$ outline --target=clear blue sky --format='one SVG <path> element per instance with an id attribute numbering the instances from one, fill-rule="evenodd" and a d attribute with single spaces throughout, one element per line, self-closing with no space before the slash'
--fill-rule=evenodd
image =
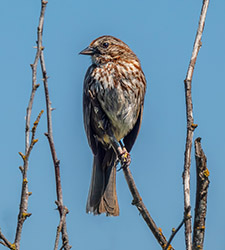
<path id="1" fill-rule="evenodd" d="M 122 172 L 117 175 L 117 187 L 121 214 L 118 218 L 96 217 L 84 213 L 91 175 L 92 157 L 83 128 L 82 113 L 82 88 L 84 75 L 90 63 L 90 58 L 77 55 L 83 49 L 94 39 L 101 35 L 109 34 L 118 37 L 128 44 L 138 56 L 141 61 L 148 83 L 141 131 L 131 154 L 132 158 L 131 170 L 144 202 L 158 226 L 162 228 L 166 238 L 170 236 L 172 227 L 176 227 L 181 221 L 183 214 L 183 196 L 182 177 L 186 131 L 185 101 L 183 84 L 190 58 L 202 2 L 194 0 L 186 1 L 163 1 L 135 0 L 93 1 L 89 0 L 79 1 L 68 0 L 64 1 L 55 0 L 48 3 L 45 20 L 43 40 L 47 71 L 49 76 L 49 87 L 52 106 L 57 109 L 53 112 L 53 126 L 56 149 L 61 163 L 61 168 L 64 202 L 70 211 L 67 220 L 70 242 L 74 249 L 112 250 L 137 249 L 161 249 L 137 211 L 131 204 L 132 199 Z M 0 208 L 0 227 L 9 240 L 13 242 L 18 212 L 21 186 L 21 175 L 18 167 L 23 163 L 17 152 L 24 151 L 25 114 L 31 88 L 31 70 L 29 65 L 34 61 L 35 52 L 36 31 L 40 10 L 40 0 L 13 1 L 1 2 L 0 27 L 1 31 L 0 48 L 1 81 L 0 104 L 1 109 L 0 150 L 1 165 L 0 186 L 1 203 Z M 224 249 L 225 215 L 225 184 L 224 180 L 225 172 L 225 116 L 224 112 L 225 102 L 225 85 L 224 81 L 225 59 L 225 14 L 225 1 L 211 1 L 209 8 L 199 56 L 197 62 L 193 79 L 194 120 L 199 125 L 193 137 L 202 137 L 202 145 L 207 156 L 211 182 L 209 191 L 206 227 L 205 249 Z M 56 200 L 53 165 L 47 140 L 44 135 L 46 124 L 45 112 L 38 127 L 37 136 L 39 140 L 31 154 L 28 175 L 29 189 L 33 194 L 29 200 L 29 211 L 33 214 L 25 223 L 22 236 L 21 249 L 26 250 L 53 249 L 54 241 L 59 218 L 54 201 Z M 37 79 L 41 85 L 36 94 L 32 116 L 32 122 L 41 109 L 45 109 L 44 94 L 40 72 Z M 195 161 L 192 153 L 191 188 L 192 214 L 195 200 Z M 183 227 L 174 240 L 172 245 L 177 249 L 184 249 L 184 234 Z"/>

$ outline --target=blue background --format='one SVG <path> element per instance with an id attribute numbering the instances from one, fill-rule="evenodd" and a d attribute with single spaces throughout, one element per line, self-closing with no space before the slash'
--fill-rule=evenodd
<path id="1" fill-rule="evenodd" d="M 89 0 L 77 1 L 68 0 L 64 1 L 55 0 L 48 3 L 46 11 L 43 42 L 49 83 L 50 96 L 52 105 L 56 109 L 53 113 L 53 128 L 56 150 L 61 163 L 61 172 L 64 202 L 70 211 L 67 221 L 70 243 L 74 249 L 112 250 L 133 249 L 161 249 L 135 207 L 131 205 L 132 199 L 122 172 L 117 173 L 117 186 L 120 208 L 120 216 L 116 218 L 89 215 L 84 213 L 91 175 L 92 157 L 83 128 L 82 113 L 82 88 L 84 75 L 91 61 L 88 57 L 78 55 L 91 41 L 99 36 L 107 34 L 115 36 L 126 42 L 137 55 L 141 61 L 148 83 L 145 101 L 144 116 L 141 131 L 131 154 L 132 160 L 131 169 L 137 185 L 144 202 L 158 226 L 162 228 L 166 238 L 170 236 L 172 227 L 176 227 L 181 222 L 183 214 L 183 193 L 182 178 L 186 132 L 186 123 L 184 89 L 183 81 L 186 75 L 197 27 L 202 1 L 191 0 L 187 1 L 179 0 L 139 1 L 135 0 L 93 1 Z M 34 62 L 36 33 L 40 11 L 40 0 L 14 1 L 2 1 L 1 6 L 0 27 L 1 31 L 0 48 L 1 82 L 0 101 L 1 113 L 0 146 L 1 170 L 0 179 L 0 227 L 8 239 L 13 243 L 19 206 L 21 185 L 21 174 L 18 168 L 23 163 L 17 152 L 24 151 L 24 138 L 26 109 L 31 89 L 31 69 L 29 65 Z M 224 243 L 225 221 L 224 181 L 225 171 L 224 163 L 225 149 L 225 117 L 224 113 L 225 101 L 225 85 L 224 81 L 225 61 L 225 14 L 225 1 L 211 1 L 208 12 L 202 41 L 203 45 L 198 57 L 193 78 L 194 121 L 199 125 L 193 137 L 202 137 L 202 145 L 207 156 L 211 182 L 209 191 L 205 241 L 205 249 L 225 249 Z M 22 235 L 21 250 L 53 249 L 54 241 L 59 218 L 54 201 L 56 200 L 54 171 L 48 143 L 44 133 L 46 129 L 46 111 L 38 125 L 37 136 L 39 141 L 35 146 L 30 156 L 28 177 L 29 189 L 33 193 L 29 200 L 29 212 L 33 215 L 25 222 Z M 36 94 L 32 114 L 32 123 L 41 109 L 45 109 L 44 92 L 40 70 L 36 78 L 41 85 Z M 192 152 L 191 189 L 192 215 L 195 201 L 195 160 Z M 184 229 L 182 228 L 173 241 L 174 249 L 184 249 Z"/>

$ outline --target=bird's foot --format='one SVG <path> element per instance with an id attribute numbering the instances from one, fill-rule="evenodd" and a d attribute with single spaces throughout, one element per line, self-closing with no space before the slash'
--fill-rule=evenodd
<path id="1" fill-rule="evenodd" d="M 117 171 L 119 171 L 124 168 L 126 168 L 130 165 L 131 161 L 130 153 L 128 152 L 127 151 L 125 147 L 124 147 L 122 152 L 121 153 L 118 157 L 120 161 L 121 165 L 120 169 Z"/>

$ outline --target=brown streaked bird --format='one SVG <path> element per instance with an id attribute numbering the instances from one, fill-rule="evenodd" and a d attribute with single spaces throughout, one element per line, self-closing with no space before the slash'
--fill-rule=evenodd
<path id="1" fill-rule="evenodd" d="M 112 36 L 103 36 L 94 40 L 87 48 L 79 53 L 85 55 L 90 55 L 92 59 L 92 64 L 88 69 L 84 80 L 83 95 L 83 113 L 84 125 L 89 145 L 91 148 L 94 156 L 91 183 L 86 208 L 87 212 L 97 214 L 106 213 L 106 215 L 119 216 L 119 209 L 116 190 L 116 166 L 118 161 L 117 156 L 112 147 L 105 129 L 101 129 L 99 118 L 96 114 L 96 108 L 91 100 L 94 96 L 97 101 L 103 115 L 101 118 L 104 124 L 104 128 L 109 128 L 118 142 L 123 139 L 124 145 L 129 153 L 130 152 L 139 132 L 142 119 L 144 99 L 146 88 L 146 81 L 139 60 L 132 50 L 121 40 Z"/>

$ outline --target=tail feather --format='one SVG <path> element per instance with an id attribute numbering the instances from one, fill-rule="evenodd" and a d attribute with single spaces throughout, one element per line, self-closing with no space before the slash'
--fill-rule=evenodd
<path id="1" fill-rule="evenodd" d="M 87 213 L 91 212 L 97 214 L 106 213 L 106 215 L 119 216 L 119 209 L 116 191 L 116 169 L 117 159 L 116 155 L 112 149 L 106 151 L 103 149 L 98 151 L 98 155 L 94 156 L 92 176 L 87 203 L 86 209 Z"/>

